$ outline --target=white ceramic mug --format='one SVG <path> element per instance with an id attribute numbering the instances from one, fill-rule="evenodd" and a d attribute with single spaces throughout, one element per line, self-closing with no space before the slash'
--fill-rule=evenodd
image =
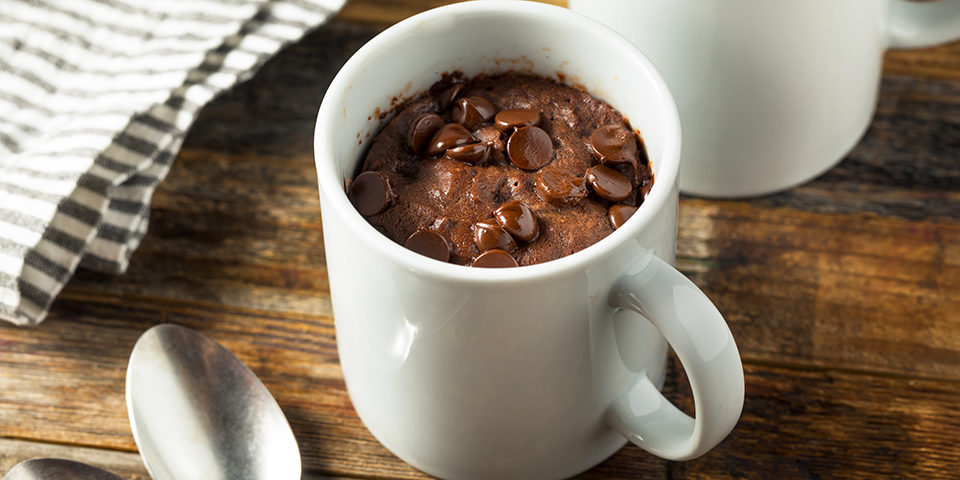
<path id="1" fill-rule="evenodd" d="M 709 197 L 747 197 L 777 192 L 809 181 L 835 166 L 859 141 L 869 125 L 875 110 L 884 51 L 888 48 L 908 48 L 941 43 L 960 37 L 960 0 L 921 3 L 903 0 L 569 0 L 569 7 L 615 28 L 638 46 L 660 70 L 676 99 L 684 132 L 680 186 L 683 193 Z"/>
<path id="2" fill-rule="evenodd" d="M 328 88 L 318 115 L 315 145 L 327 263 L 341 366 L 352 403 L 366 426 L 383 445 L 411 465 L 444 479 L 553 479 L 569 477 L 606 459 L 630 440 L 653 453 L 669 459 L 690 459 L 704 454 L 726 436 L 739 420 L 744 394 L 743 372 L 736 344 L 723 318 L 706 296 L 674 267 L 678 206 L 679 117 L 667 87 L 650 62 L 633 45 L 608 28 L 565 9 L 529 2 L 467 2 L 432 10 L 398 23 L 364 45 L 345 65 Z M 469 76 L 510 70 L 555 78 L 581 85 L 622 112 L 643 135 L 655 170 L 655 182 L 644 203 L 629 221 L 602 241 L 575 254 L 542 264 L 504 269 L 480 269 L 438 262 L 401 247 L 371 227 L 349 202 L 344 189 L 383 122 L 376 113 L 390 111 L 400 98 L 419 96 L 444 73 L 460 70 Z M 689 377 L 696 406 L 695 419 L 681 412 L 660 394 L 666 371 L 667 341 L 674 348 Z"/>

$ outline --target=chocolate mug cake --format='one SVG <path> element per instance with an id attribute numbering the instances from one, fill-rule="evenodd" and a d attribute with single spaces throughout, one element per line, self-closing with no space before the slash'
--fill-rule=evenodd
<path id="1" fill-rule="evenodd" d="M 470 80 L 455 72 L 433 85 L 430 94 L 406 104 L 375 138 L 360 171 L 348 189 L 348 198 L 369 223 L 392 240 L 412 250 L 441 261 L 477 267 L 509 267 L 541 263 L 573 254 L 604 238 L 629 219 L 653 184 L 653 174 L 642 139 L 616 110 L 584 92 L 541 77 L 513 74 L 482 76 Z"/>

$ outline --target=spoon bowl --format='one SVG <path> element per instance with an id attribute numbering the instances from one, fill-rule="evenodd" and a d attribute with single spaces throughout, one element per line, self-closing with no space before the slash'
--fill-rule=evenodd
<path id="1" fill-rule="evenodd" d="M 300 454 L 292 431 L 278 404 L 256 375 L 228 350 L 215 341 L 189 328 L 171 324 L 159 324 L 145 331 L 135 344 L 128 366 L 126 380 L 126 402 L 133 435 L 147 469 L 154 480 L 276 480 L 299 479 L 301 474 Z"/>
<path id="2" fill-rule="evenodd" d="M 3 480 L 125 480 L 112 473 L 85 463 L 70 460 L 55 458 L 37 458 L 22 462 L 16 465 L 4 476 Z"/>

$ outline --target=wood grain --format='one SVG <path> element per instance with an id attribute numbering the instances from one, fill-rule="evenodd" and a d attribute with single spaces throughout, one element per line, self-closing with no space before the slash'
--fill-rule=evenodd
<path id="1" fill-rule="evenodd" d="M 787 364 L 960 380 L 960 277 L 960 223 L 943 221 L 915 221 L 870 215 L 812 213 L 783 207 L 760 208 L 747 202 L 716 202 L 688 199 L 682 203 L 678 266 L 706 291 L 725 315 L 746 361 Z"/>
<path id="2" fill-rule="evenodd" d="M 21 347 L 18 353 L 39 355 L 58 339 L 73 339 L 56 345 L 65 371 L 56 377 L 61 387 L 90 402 L 92 397 L 121 405 L 96 412 L 89 425 L 78 421 L 78 410 L 88 414 L 91 407 L 69 402 L 62 393 L 48 395 L 62 400 L 40 405 L 26 397 L 38 387 L 20 386 L 21 397 L 5 387 L 3 404 L 18 401 L 32 405 L 30 425 L 4 425 L 0 431 L 4 437 L 50 440 L 52 431 L 60 431 L 58 441 L 69 444 L 85 444 L 92 437 L 120 438 L 110 446 L 126 451 L 133 450 L 124 412 L 122 388 L 116 388 L 115 372 L 122 369 L 130 344 L 102 334 L 106 330 L 139 331 L 159 318 L 195 328 L 215 338 L 241 358 L 267 385 L 289 418 L 301 448 L 306 470 L 319 474 L 366 478 L 428 478 L 392 456 L 370 436 L 351 408 L 339 372 L 330 318 L 255 315 L 245 312 L 197 308 L 179 308 L 143 302 L 139 317 L 129 318 L 130 305 L 59 300 L 55 317 L 38 330 L 7 328 L 0 330 L 6 343 L 34 344 Z M 698 460 L 685 463 L 663 462 L 631 445 L 580 478 L 769 478 L 781 471 L 779 478 L 843 478 L 896 476 L 900 478 L 936 478 L 938 468 L 946 472 L 960 468 L 960 451 L 953 443 L 960 421 L 954 411 L 960 383 L 874 375 L 826 369 L 813 371 L 747 363 L 746 370 L 747 400 L 741 422 L 731 437 L 721 447 Z M 674 360 L 665 393 L 689 412 L 693 403 L 682 371 Z M 47 367 L 22 364 L 16 373 L 5 372 L 4 381 L 11 376 L 34 380 Z M 935 464 L 924 465 L 922 461 L 930 451 L 938 451 Z M 93 385 L 93 389 L 80 389 L 77 385 Z"/>
<path id="3" fill-rule="evenodd" d="M 890 50 L 885 56 L 884 70 L 887 75 L 908 75 L 919 78 L 930 78 L 960 80 L 960 44 L 952 43 L 950 44 L 925 49 L 903 50 Z"/>
<path id="4" fill-rule="evenodd" d="M 355 0 L 347 4 L 339 14 L 338 18 L 342 20 L 389 25 L 428 9 L 460 2 L 464 0 Z M 540 2 L 565 7 L 567 6 L 567 0 L 534 0 Z"/>
<path id="5" fill-rule="evenodd" d="M 138 454 L 121 452 L 92 448 L 73 447 L 61 445 L 13 440 L 0 438 L 0 472 L 6 473 L 18 463 L 35 458 L 60 458 L 83 462 L 107 470 L 128 480 L 150 480 L 150 477 Z"/>
<path id="6" fill-rule="evenodd" d="M 724 443 L 702 458 L 688 462 L 672 463 L 669 476 L 676 479 L 810 479 L 823 478 L 854 479 L 869 478 L 940 479 L 955 478 L 960 455 L 956 440 L 960 425 L 955 409 L 960 387 L 956 383 L 885 377 L 835 371 L 803 371 L 773 367 L 746 365 L 747 402 L 738 427 Z"/>
<path id="7" fill-rule="evenodd" d="M 27 460 L 38 458 L 61 458 L 86 463 L 108 471 L 129 480 L 152 480 L 147 470 L 138 454 L 91 448 L 79 447 L 5 439 L 0 438 L 0 472 L 7 472 L 17 464 Z M 304 472 L 300 480 L 345 480 L 341 477 L 329 477 L 308 472 Z"/>
<path id="8" fill-rule="evenodd" d="M 667 463 L 630 445 L 579 479 L 829 478 L 955 478 L 960 466 L 960 415 L 955 411 L 960 390 L 960 137 L 960 49 L 953 45 L 930 50 L 889 53 L 876 117 L 864 139 L 841 164 L 817 180 L 788 192 L 752 200 L 717 201 L 683 197 L 680 206 L 677 267 L 697 283 L 726 315 L 744 359 L 747 396 L 741 423 L 721 446 L 696 461 Z M 214 338 L 239 356 L 267 385 L 289 418 L 300 445 L 308 478 L 428 479 L 386 451 L 364 427 L 350 404 L 338 364 L 312 155 L 313 122 L 327 83 L 351 54 L 396 17 L 431 6 L 430 0 L 357 0 L 334 21 L 277 55 L 251 80 L 217 98 L 202 111 L 168 177 L 153 197 L 149 232 L 124 275 L 113 276 L 80 271 L 56 301 L 47 322 L 31 330 L 0 324 L 0 470 L 33 456 L 50 455 L 91 461 L 134 479 L 145 478 L 129 428 L 123 395 L 126 360 L 138 335 L 153 325 L 169 321 L 189 326 Z M 693 407 L 688 382 L 674 358 L 664 393 L 689 413 Z"/>

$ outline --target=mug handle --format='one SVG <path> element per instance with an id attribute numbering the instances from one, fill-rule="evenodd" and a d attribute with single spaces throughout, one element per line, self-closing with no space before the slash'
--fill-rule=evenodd
<path id="1" fill-rule="evenodd" d="M 935 2 L 920 2 L 904 0 L 892 0 L 887 34 L 889 48 L 915 48 L 932 46 L 949 42 L 960 38 L 960 0 L 943 0 Z"/>
<path id="2" fill-rule="evenodd" d="M 669 460 L 688 460 L 701 456 L 718 444 L 732 431 L 741 414 L 744 398 L 744 377 L 740 356 L 731 332 L 719 311 L 700 289 L 676 269 L 651 253 L 639 261 L 611 290 L 608 299 L 609 307 L 634 311 L 649 319 L 660 331 L 675 351 L 688 376 L 695 403 L 695 418 L 688 416 L 667 400 L 646 375 L 639 375 L 639 382 L 615 400 L 609 412 L 608 422 L 632 442 L 651 453 Z"/>

